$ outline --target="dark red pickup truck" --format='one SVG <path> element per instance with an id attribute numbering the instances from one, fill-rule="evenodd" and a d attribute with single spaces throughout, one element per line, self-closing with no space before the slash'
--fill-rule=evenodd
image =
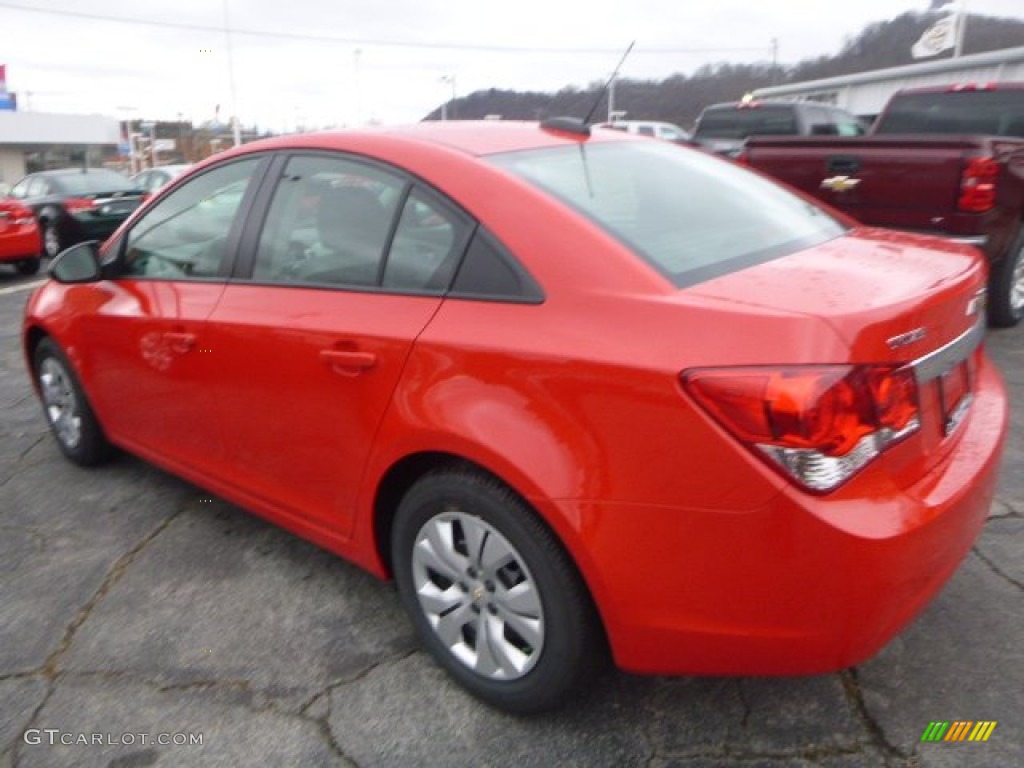
<path id="1" fill-rule="evenodd" d="M 754 136 L 748 139 L 739 160 L 825 202 L 868 225 L 918 231 L 977 245 L 990 259 L 989 318 L 992 325 L 1011 326 L 1024 319 L 1024 83 L 910 89 L 895 93 L 868 135 L 861 137 L 782 137 Z"/>

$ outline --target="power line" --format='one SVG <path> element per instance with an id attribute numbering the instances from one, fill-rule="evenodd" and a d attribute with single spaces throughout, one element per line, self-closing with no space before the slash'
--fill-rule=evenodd
<path id="1" fill-rule="evenodd" d="M 454 42 L 428 42 L 408 40 L 357 38 L 328 35 L 257 30 L 231 27 L 232 34 L 285 40 L 366 46 L 500 53 L 615 55 L 621 53 L 621 48 L 576 48 L 470 44 Z M 0 8 L 39 14 L 188 31 L 223 33 L 225 27 L 86 12 L 33 7 L 16 3 L 0 1 Z M 770 50 L 769 46 L 757 47 L 719 48 L 637 48 L 636 55 L 651 55 L 713 53 L 765 52 Z"/>

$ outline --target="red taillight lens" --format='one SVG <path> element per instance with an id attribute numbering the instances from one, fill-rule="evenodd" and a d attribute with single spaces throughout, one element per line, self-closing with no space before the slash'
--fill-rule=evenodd
<path id="1" fill-rule="evenodd" d="M 69 213 L 74 214 L 84 212 L 95 208 L 95 203 L 92 199 L 74 198 L 69 198 L 64 201 L 65 208 Z"/>
<path id="2" fill-rule="evenodd" d="M 893 366 L 802 366 L 798 367 L 701 369 L 685 372 L 682 379 L 687 390 L 706 411 L 740 441 L 773 461 L 775 466 L 810 490 L 828 491 L 843 483 L 892 443 L 914 432 L 919 424 L 916 380 L 911 370 Z"/>
<path id="3" fill-rule="evenodd" d="M 990 210 L 995 206 L 996 198 L 996 184 L 999 172 L 999 164 L 995 159 L 988 157 L 976 157 L 969 160 L 962 175 L 958 203 L 959 210 L 966 212 L 984 212 Z"/>

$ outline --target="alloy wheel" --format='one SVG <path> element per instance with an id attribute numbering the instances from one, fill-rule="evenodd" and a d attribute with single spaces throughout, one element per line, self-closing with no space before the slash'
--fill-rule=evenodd
<path id="1" fill-rule="evenodd" d="M 524 677 L 541 657 L 545 636 L 543 608 L 537 585 L 520 554 L 504 535 L 478 517 L 456 510 L 448 510 L 429 519 L 418 532 L 412 554 L 412 575 L 419 604 L 433 631 L 452 655 L 468 668 L 489 680 L 508 681 Z"/>
<path id="2" fill-rule="evenodd" d="M 45 411 L 58 439 L 65 448 L 73 450 L 80 443 L 82 432 L 82 421 L 77 398 L 68 373 L 60 362 L 52 357 L 47 357 L 40 366 L 39 381 Z"/>

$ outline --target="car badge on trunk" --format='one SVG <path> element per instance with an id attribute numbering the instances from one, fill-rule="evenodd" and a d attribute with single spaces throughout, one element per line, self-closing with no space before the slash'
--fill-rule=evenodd
<path id="1" fill-rule="evenodd" d="M 987 305 L 987 294 L 985 289 L 981 289 L 968 301 L 965 313 L 966 316 L 970 317 L 980 313 Z"/>
<path id="2" fill-rule="evenodd" d="M 913 343 L 924 339 L 927 335 L 927 330 L 923 327 L 919 327 L 908 332 L 890 338 L 886 340 L 887 346 L 891 349 L 898 349 Z"/>

